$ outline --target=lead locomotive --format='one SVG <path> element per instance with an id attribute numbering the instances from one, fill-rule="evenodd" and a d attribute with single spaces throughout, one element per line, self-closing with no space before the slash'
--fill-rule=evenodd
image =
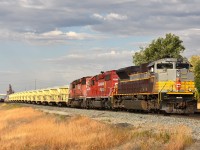
<path id="1" fill-rule="evenodd" d="M 117 92 L 113 95 L 112 104 L 114 108 L 119 108 L 119 107 L 128 109 L 133 110 L 156 111 L 162 111 L 168 113 L 193 113 L 196 108 L 195 92 L 194 79 L 194 74 L 190 70 L 191 65 L 187 60 L 181 59 L 169 58 L 165 58 L 152 62 L 148 64 L 144 64 L 140 66 L 135 66 L 124 68 L 117 70 L 117 73 L 120 79 L 118 83 Z"/>

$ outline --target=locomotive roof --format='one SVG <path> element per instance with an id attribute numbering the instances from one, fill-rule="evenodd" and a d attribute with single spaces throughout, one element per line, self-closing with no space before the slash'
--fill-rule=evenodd
<path id="1" fill-rule="evenodd" d="M 101 77 L 102 74 L 106 75 L 116 71 L 117 70 L 111 70 L 107 71 L 101 71 L 100 73 L 93 76 L 91 77 L 95 77 L 100 75 Z"/>
<path id="2" fill-rule="evenodd" d="M 86 77 L 82 77 L 73 81 L 72 83 L 80 81 L 82 79 L 87 78 L 91 78 L 93 76 L 84 76 Z"/>
<path id="3" fill-rule="evenodd" d="M 128 66 L 130 67 L 121 68 L 117 70 L 116 71 L 116 72 L 120 79 L 129 79 L 129 75 L 136 72 L 139 72 L 140 68 L 140 66 Z"/>
<path id="4" fill-rule="evenodd" d="M 166 62 L 164 63 L 169 62 L 179 62 L 186 63 L 190 64 L 188 60 L 187 59 L 179 58 L 162 58 L 164 59 L 160 59 L 149 63 L 147 67 L 149 67 L 153 65 L 157 62 L 158 63 L 163 63 Z"/>

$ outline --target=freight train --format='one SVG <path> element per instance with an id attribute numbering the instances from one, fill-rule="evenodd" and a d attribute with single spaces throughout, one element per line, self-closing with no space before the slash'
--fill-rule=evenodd
<path id="1" fill-rule="evenodd" d="M 71 107 L 102 109 L 120 109 L 134 111 L 154 112 L 175 113 L 188 114 L 192 113 L 196 110 L 197 104 L 195 96 L 196 92 L 194 82 L 194 75 L 191 71 L 191 66 L 188 60 L 173 58 L 165 58 L 149 63 L 143 64 L 139 66 L 131 66 L 124 68 L 103 72 L 97 75 L 84 77 L 71 82 L 70 87 L 62 87 L 38 90 L 21 92 L 9 95 L 8 101 L 15 102 L 22 102 L 42 104 L 50 104 L 65 105 Z"/>

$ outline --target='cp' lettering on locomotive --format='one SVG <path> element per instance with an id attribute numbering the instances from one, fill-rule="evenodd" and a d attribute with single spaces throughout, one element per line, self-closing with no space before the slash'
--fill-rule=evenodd
<path id="1" fill-rule="evenodd" d="M 98 82 L 98 86 L 104 86 L 104 82 Z"/>

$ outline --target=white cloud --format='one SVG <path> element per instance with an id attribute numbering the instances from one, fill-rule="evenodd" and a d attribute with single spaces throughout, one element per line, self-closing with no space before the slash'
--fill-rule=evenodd
<path id="1" fill-rule="evenodd" d="M 93 64 L 97 64 L 105 65 L 104 67 L 106 69 L 118 69 L 116 68 L 119 67 L 126 66 L 126 64 L 127 64 L 131 64 L 132 62 L 132 56 L 134 52 L 133 51 L 121 50 L 110 50 L 106 51 L 102 50 L 103 51 L 96 51 L 90 50 L 86 52 L 85 51 L 83 52 L 79 51 L 79 52 L 67 54 L 66 56 L 63 56 L 59 58 L 54 58 L 45 60 L 48 62 L 51 62 L 57 64 L 61 64 L 65 65 L 65 63 L 71 63 L 74 65 L 80 65 Z M 110 66 L 108 66 L 104 64 L 109 63 Z M 127 63 L 125 64 L 122 63 L 126 62 Z M 117 67 L 115 67 L 113 68 L 113 65 Z M 84 64 L 83 63 L 84 61 Z"/>
<path id="2" fill-rule="evenodd" d="M 46 8 L 45 4 L 42 2 L 45 0 L 41 1 L 43 0 L 33 0 L 35 1 L 31 0 L 19 0 L 19 4 L 21 7 L 35 9 L 42 9 Z"/>
<path id="3" fill-rule="evenodd" d="M 31 44 L 35 44 L 44 45 L 48 44 L 49 45 L 53 44 L 66 43 L 71 42 L 75 40 L 86 40 L 91 39 L 89 40 L 101 39 L 106 38 L 102 35 L 98 34 L 96 34 L 80 33 L 72 31 L 66 32 L 59 30 L 58 29 L 42 33 L 32 32 L 23 32 L 21 33 L 13 31 L 10 31 L 6 29 L 1 29 L 0 32 L 0 40 L 22 41 L 23 42 L 25 41 Z"/>
<path id="4" fill-rule="evenodd" d="M 79 59 L 82 58 L 80 59 L 84 58 L 84 55 L 72 54 L 68 54 L 70 55 L 65 56 L 65 58 L 74 59 Z"/>
<path id="5" fill-rule="evenodd" d="M 83 76 L 94 75 L 100 73 L 100 71 L 104 71 L 118 69 L 124 67 L 133 65 L 132 62 L 132 56 L 134 52 L 133 51 L 123 50 L 112 49 L 107 51 L 103 50 L 95 51 L 91 50 L 82 52 L 83 51 L 78 51 L 75 53 L 71 53 L 64 56 L 57 58 L 53 58 L 47 59 L 44 61 L 50 63 L 50 65 L 55 72 L 59 72 L 61 76 L 67 80 L 67 82 L 70 82 L 75 79 L 79 78 Z"/>
<path id="6" fill-rule="evenodd" d="M 40 35 L 47 36 L 57 36 L 65 34 L 61 31 L 57 30 L 52 30 L 54 31 L 50 31 L 42 34 Z"/>
<path id="7" fill-rule="evenodd" d="M 70 31 L 71 32 L 67 32 L 66 35 L 69 39 L 79 39 L 80 40 L 92 38 L 92 36 L 88 34 L 84 33 L 78 33 Z"/>
<path id="8" fill-rule="evenodd" d="M 126 20 L 128 17 L 125 15 L 120 15 L 115 13 L 112 13 L 108 14 L 105 18 L 105 20 Z"/>
<path id="9" fill-rule="evenodd" d="M 58 30 L 54 30 L 52 31 L 40 34 L 38 34 L 38 36 L 47 38 L 50 37 L 48 38 L 57 37 L 59 39 L 67 39 L 80 40 L 87 39 L 95 37 L 86 33 L 77 33 L 72 31 L 66 32 L 67 33 Z"/>
<path id="10" fill-rule="evenodd" d="M 94 16 L 93 17 L 97 18 L 98 19 L 103 19 L 105 18 L 101 15 L 96 13 L 92 15 Z"/>
<path id="11" fill-rule="evenodd" d="M 200 38 L 200 28 L 189 28 L 189 29 L 177 31 L 173 31 L 176 32 L 174 33 L 181 37 L 181 40 L 183 40 L 183 44 L 186 48 L 185 52 L 184 53 L 185 56 L 188 57 L 192 56 L 193 55 L 199 55 L 200 53 L 200 48 L 199 44 Z"/>
<path id="12" fill-rule="evenodd" d="M 71 31 L 65 33 L 65 32 L 60 31 L 56 29 L 56 30 L 51 31 L 40 34 L 39 35 L 39 36 L 50 37 L 58 37 L 58 38 L 60 37 L 68 39 L 80 40 L 83 39 L 81 40 L 85 39 L 92 38 L 92 35 L 90 35 L 86 33 L 78 33 Z"/>
<path id="13" fill-rule="evenodd" d="M 93 60 L 94 60 L 94 63 L 99 62 L 111 61 L 109 60 L 112 59 L 116 59 L 116 61 L 120 60 L 121 58 L 125 58 L 129 59 L 129 56 L 133 56 L 131 55 L 135 52 L 133 51 L 121 50 L 110 50 L 106 51 L 100 50 L 102 51 L 96 51 L 90 50 L 87 52 L 80 52 L 82 51 L 75 53 L 71 53 L 65 56 L 59 57 L 61 58 L 52 59 L 48 59 L 48 61 L 58 62 L 67 61 L 71 61 L 71 59 L 75 59 L 80 61 Z"/>
<path id="14" fill-rule="evenodd" d="M 98 19 L 110 21 L 117 20 L 126 20 L 129 18 L 125 15 L 121 15 L 116 13 L 110 13 L 104 16 L 101 15 L 97 13 L 96 13 L 92 15 L 94 16 L 93 17 Z"/>

